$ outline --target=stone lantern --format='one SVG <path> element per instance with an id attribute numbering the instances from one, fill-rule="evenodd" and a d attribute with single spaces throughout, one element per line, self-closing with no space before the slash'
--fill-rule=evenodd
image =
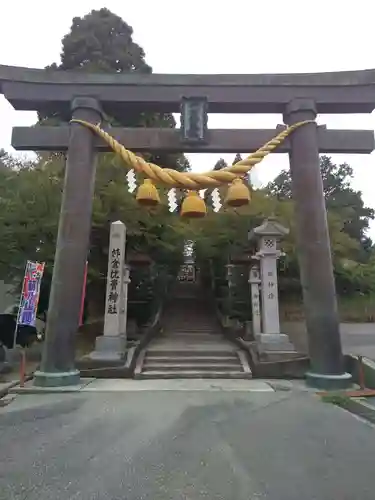
<path id="1" fill-rule="evenodd" d="M 293 348 L 289 341 L 288 336 L 280 333 L 277 268 L 277 260 L 282 254 L 278 247 L 279 240 L 288 234 L 289 230 L 271 217 L 264 220 L 262 224 L 251 231 L 249 236 L 250 240 L 256 241 L 258 250 L 255 255 L 259 260 L 260 275 L 261 307 L 261 333 L 255 337 L 262 343 L 267 345 L 271 344 L 273 349 L 288 350 L 292 350 Z"/>

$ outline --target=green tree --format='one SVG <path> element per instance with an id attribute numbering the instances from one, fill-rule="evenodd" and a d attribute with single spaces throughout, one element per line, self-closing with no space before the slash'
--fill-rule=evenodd
<path id="1" fill-rule="evenodd" d="M 281 243 L 282 247 L 286 254 L 281 267 L 281 277 L 280 284 L 283 292 L 288 293 L 295 292 L 300 294 L 299 270 L 296 246 L 296 230 L 293 201 L 288 199 L 280 200 L 275 196 L 271 196 L 267 190 L 254 190 L 252 194 L 252 200 L 250 205 L 237 209 L 223 207 L 218 214 L 209 213 L 207 217 L 201 221 L 196 221 L 190 225 L 190 229 L 195 231 L 194 235 L 189 235 L 196 243 L 197 256 L 202 266 L 206 266 L 207 261 L 211 260 L 217 263 L 217 268 L 222 268 L 227 262 L 230 255 L 236 255 L 247 251 L 254 252 L 256 248 L 248 243 L 248 231 L 261 224 L 266 217 L 274 216 L 283 224 L 290 229 L 290 233 Z M 334 262 L 337 276 L 342 266 L 342 263 L 352 259 L 358 254 L 359 242 L 352 238 L 343 230 L 345 224 L 339 214 L 331 211 L 327 214 Z M 226 188 L 220 188 L 221 195 L 224 200 Z M 368 286 L 363 282 L 364 288 Z"/>
<path id="2" fill-rule="evenodd" d="M 61 64 L 57 66 L 52 64 L 51 68 L 65 70 L 76 70 L 81 69 L 85 71 L 96 72 L 100 71 L 107 72 L 125 73 L 130 72 L 151 73 L 151 67 L 146 63 L 144 50 L 132 40 L 133 30 L 121 17 L 114 14 L 106 8 L 95 10 L 82 17 L 73 18 L 70 32 L 62 38 Z"/>
<path id="3" fill-rule="evenodd" d="M 237 153 L 233 161 L 232 165 L 234 165 L 240 161 L 242 161 L 242 157 L 240 153 Z"/>
<path id="4" fill-rule="evenodd" d="M 62 165 L 51 164 L 47 166 L 44 162 L 38 160 L 34 163 L 27 163 L 21 166 L 16 160 L 12 160 L 14 164 L 5 171 L 0 171 L 1 180 L 0 213 L 0 275 L 11 280 L 18 280 L 22 277 L 27 259 L 45 261 L 50 270 L 53 261 L 57 229 L 57 223 L 60 206 L 63 172 Z"/>
<path id="5" fill-rule="evenodd" d="M 0 272 L 3 277 L 16 283 L 22 278 L 26 259 L 46 261 L 46 276 L 52 273 L 65 165 L 65 158 L 58 155 L 40 155 L 32 164 L 14 159 L 4 152 L 0 157 L 0 179 L 1 206 L 0 223 Z M 89 262 L 88 293 L 99 306 L 103 304 L 110 222 L 120 219 L 127 225 L 128 242 L 127 247 L 129 252 L 144 252 L 160 263 L 166 263 L 171 267 L 175 266 L 181 252 L 184 239 L 179 220 L 168 212 L 164 190 L 160 193 L 165 205 L 151 212 L 137 206 L 133 195 L 128 192 L 124 166 L 115 154 L 99 154 L 93 209 Z M 131 71 L 148 73 L 152 70 L 145 61 L 144 51 L 132 40 L 132 30 L 126 23 L 106 9 L 101 9 L 81 18 L 74 18 L 71 30 L 64 38 L 60 64 L 50 66 L 53 70 L 105 71 L 114 73 Z M 130 126 L 175 126 L 172 115 L 145 114 L 137 112 L 125 116 L 124 124 Z M 186 171 L 190 166 L 184 155 L 155 154 L 151 151 L 144 157 L 161 165 Z M 46 124 L 59 125 L 64 119 L 56 110 L 48 109 L 39 115 L 39 126 Z M 124 116 L 110 118 L 112 122 L 117 123 Z"/>
<path id="6" fill-rule="evenodd" d="M 5 150 L 1 148 L 0 151 L 0 169 L 3 170 L 8 168 L 9 159 L 9 155 L 8 154 Z"/>
<path id="7" fill-rule="evenodd" d="M 206 204 L 206 205 L 209 209 L 213 209 L 213 203 L 212 196 L 213 188 L 209 188 L 205 190 L 204 196 L 204 200 Z M 220 170 L 224 168 L 228 167 L 228 165 L 226 161 L 222 158 L 220 158 L 215 164 L 213 168 L 214 171 Z"/>
<path id="8" fill-rule="evenodd" d="M 126 73 L 152 73 L 152 68 L 146 63 L 144 50 L 133 40 L 133 29 L 121 18 L 106 8 L 98 10 L 93 10 L 85 16 L 73 18 L 70 32 L 63 37 L 62 44 L 61 60 L 60 64 L 53 63 L 46 69 L 61 71 L 71 70 L 89 72 L 101 72 L 117 74 Z M 174 128 L 176 124 L 172 114 L 168 113 L 144 113 L 140 111 L 109 109 L 107 119 L 114 125 L 120 125 L 128 127 L 149 127 Z M 180 171 L 185 171 L 191 169 L 186 157 L 181 154 L 175 154 L 157 153 L 150 151 L 142 155 L 146 159 L 163 167 L 173 168 Z M 57 110 L 49 110 L 39 113 L 39 124 L 57 124 L 67 119 Z"/>
<path id="9" fill-rule="evenodd" d="M 54 63 L 46 67 L 47 70 L 60 71 L 70 70 L 87 72 L 124 73 L 151 73 L 151 68 L 145 61 L 145 54 L 142 48 L 132 40 L 133 30 L 126 22 L 106 8 L 98 10 L 93 10 L 85 16 L 73 18 L 70 30 L 62 39 L 62 51 L 60 55 L 60 64 Z M 129 126 L 137 126 L 146 125 L 150 118 L 136 112 L 126 113 L 126 118 L 117 114 L 115 110 L 111 110 L 111 123 L 122 123 Z M 58 123 L 66 118 L 62 116 L 58 110 L 49 109 L 44 113 L 39 114 L 40 123 Z M 171 118 L 166 117 L 166 123 Z"/>
<path id="10" fill-rule="evenodd" d="M 26 259 L 46 262 L 46 268 L 44 282 L 49 283 L 52 275 L 64 173 L 64 160 L 54 159 L 48 162 L 38 159 L 33 164 L 0 169 L 0 276 L 18 287 L 23 276 Z M 131 253 L 144 253 L 161 265 L 169 264 L 172 268 L 182 255 L 184 236 L 182 222 L 178 217 L 170 215 L 165 204 L 151 212 L 138 206 L 133 195 L 129 194 L 124 178 L 124 167 L 112 154 L 100 155 L 98 164 L 92 220 L 89 260 L 88 298 L 100 307 L 103 303 L 107 267 L 109 232 L 111 222 L 121 220 L 127 225 L 127 250 Z"/>
<path id="11" fill-rule="evenodd" d="M 220 158 L 216 163 L 214 166 L 213 170 L 218 171 L 216 170 L 221 170 L 222 168 L 226 168 L 228 165 L 224 159 L 222 158 Z"/>
<path id="12" fill-rule="evenodd" d="M 342 230 L 351 238 L 360 243 L 359 249 L 357 255 L 357 259 L 365 261 L 370 257 L 371 253 L 372 241 L 366 234 L 370 221 L 375 218 L 375 211 L 364 205 L 361 192 L 354 190 L 351 186 L 351 182 L 353 178 L 353 169 L 346 163 L 337 165 L 333 163 L 330 157 L 322 156 L 320 162 L 326 207 L 329 212 L 337 215 L 343 221 L 343 226 Z M 292 185 L 290 171 L 283 170 L 267 187 L 268 192 L 280 200 L 288 200 L 292 199 Z"/>

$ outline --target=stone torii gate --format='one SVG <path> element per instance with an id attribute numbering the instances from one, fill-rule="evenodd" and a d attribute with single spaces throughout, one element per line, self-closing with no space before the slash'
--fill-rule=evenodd
<path id="1" fill-rule="evenodd" d="M 275 130 L 207 130 L 207 113 L 282 113 L 287 126 L 306 120 L 315 120 L 317 113 L 371 113 L 375 107 L 375 70 L 315 74 L 273 75 L 194 75 L 86 74 L 0 66 L 0 91 L 16 110 L 59 111 L 68 123 L 71 118 L 102 124 L 105 114 L 116 117 L 132 112 L 182 112 L 183 134 L 177 129 L 142 129 L 112 128 L 110 134 L 129 149 L 135 151 L 223 152 L 254 151 L 275 135 Z M 319 153 L 370 153 L 374 148 L 373 131 L 329 130 L 312 122 L 298 129 L 276 152 L 289 153 L 296 215 L 297 241 L 312 370 L 306 375 L 311 384 L 324 387 L 343 387 L 349 382 L 350 376 L 345 373 L 340 338 L 334 279 L 322 183 L 319 165 Z M 13 129 L 12 145 L 18 150 L 67 151 L 67 162 L 50 301 L 45 348 L 40 370 L 35 377 L 35 384 L 40 386 L 69 385 L 79 383 L 79 374 L 74 363 L 74 336 L 79 325 L 80 299 L 90 233 L 96 152 L 109 150 L 107 145 L 78 123 L 68 125 L 27 128 L 17 127 Z M 199 126 L 194 128 L 189 125 L 189 108 Z"/>

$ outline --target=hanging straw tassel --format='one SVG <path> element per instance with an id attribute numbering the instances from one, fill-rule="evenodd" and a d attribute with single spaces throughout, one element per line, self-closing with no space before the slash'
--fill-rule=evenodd
<path id="1" fill-rule="evenodd" d="M 136 200 L 140 205 L 145 206 L 152 207 L 158 205 L 160 202 L 160 197 L 157 189 L 153 183 L 150 179 L 145 179 L 142 185 L 138 188 L 136 196 Z"/>
<path id="2" fill-rule="evenodd" d="M 225 204 L 232 207 L 240 207 L 249 204 L 251 200 L 250 193 L 248 187 L 244 183 L 241 178 L 236 178 L 229 186 L 225 200 Z"/>
<path id="3" fill-rule="evenodd" d="M 188 218 L 201 218 L 205 216 L 207 212 L 206 206 L 204 201 L 199 195 L 197 191 L 189 191 L 187 195 L 183 201 L 181 208 L 181 216 Z"/>

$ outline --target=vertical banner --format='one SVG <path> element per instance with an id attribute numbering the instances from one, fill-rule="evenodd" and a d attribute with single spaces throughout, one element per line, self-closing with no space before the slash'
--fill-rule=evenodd
<path id="1" fill-rule="evenodd" d="M 43 274 L 44 273 L 45 263 L 34 262 L 32 261 L 27 261 L 23 283 L 23 286 L 17 320 L 17 325 L 24 325 L 35 326 L 36 316 L 39 299 L 40 287 Z"/>

